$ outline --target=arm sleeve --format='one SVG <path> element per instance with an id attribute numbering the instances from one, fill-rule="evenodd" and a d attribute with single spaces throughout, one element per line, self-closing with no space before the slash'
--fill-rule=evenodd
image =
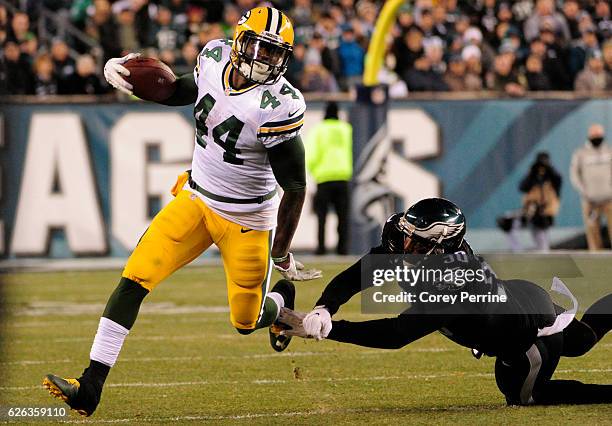
<path id="1" fill-rule="evenodd" d="M 327 338 L 331 340 L 373 348 L 390 349 L 398 349 L 427 335 L 445 326 L 449 320 L 449 316 L 439 315 L 422 315 L 411 312 L 412 308 L 405 313 L 393 318 L 388 318 L 361 322 L 341 321 L 332 321 L 332 328 Z"/>
<path id="2" fill-rule="evenodd" d="M 170 106 L 183 106 L 192 104 L 196 102 L 198 94 L 198 89 L 194 79 L 194 75 L 190 73 L 182 76 L 177 79 L 174 93 L 167 99 L 158 103 Z"/>
<path id="3" fill-rule="evenodd" d="M 581 195 L 584 191 L 582 183 L 581 176 L 579 154 L 578 152 L 575 152 L 572 157 L 571 161 L 570 170 L 570 180 L 572 184 Z"/>
<path id="4" fill-rule="evenodd" d="M 270 164 L 273 172 L 278 184 L 286 191 L 297 191 L 305 189 L 306 185 L 304 146 L 299 136 L 295 136 L 294 138 L 283 143 L 275 145 L 267 150 Z"/>

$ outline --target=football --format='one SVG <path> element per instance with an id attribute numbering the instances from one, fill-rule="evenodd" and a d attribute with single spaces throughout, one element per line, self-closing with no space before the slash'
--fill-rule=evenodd
<path id="1" fill-rule="evenodd" d="M 170 68 L 165 64 L 159 60 L 152 58 L 136 58 L 128 61 L 123 65 L 130 71 L 130 75 L 124 78 L 133 86 L 133 91 L 134 95 L 144 100 L 157 102 L 162 101 L 168 98 L 174 93 L 175 87 L 176 77 Z"/>

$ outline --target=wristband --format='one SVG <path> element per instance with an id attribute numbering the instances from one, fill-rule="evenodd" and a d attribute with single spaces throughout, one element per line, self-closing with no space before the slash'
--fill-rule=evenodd
<path id="1" fill-rule="evenodd" d="M 289 254 L 288 252 L 285 256 L 281 257 L 271 257 L 272 261 L 275 263 L 282 263 L 289 259 Z"/>

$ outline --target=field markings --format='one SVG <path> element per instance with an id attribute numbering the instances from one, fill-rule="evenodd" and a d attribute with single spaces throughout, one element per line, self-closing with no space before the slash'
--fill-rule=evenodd
<path id="1" fill-rule="evenodd" d="M 301 357 L 335 356 L 339 354 L 335 351 L 322 351 L 320 352 L 307 351 L 301 352 L 266 353 L 262 354 L 238 355 L 193 356 L 187 356 L 179 357 L 173 356 L 151 357 L 130 357 L 120 358 L 118 362 L 163 362 L 167 361 L 171 362 L 188 361 L 213 360 L 227 360 L 232 359 L 236 360 L 245 359 L 272 359 L 282 357 L 288 358 Z M 82 360 L 66 359 L 55 359 L 51 360 L 31 360 L 9 361 L 0 362 L 0 365 L 15 365 L 26 366 L 35 365 L 54 364 L 77 363 Z M 385 354 L 394 354 L 394 352 L 386 350 L 365 350 L 367 351 L 349 352 L 342 353 L 342 356 L 369 356 Z M 462 349 L 440 348 L 412 348 L 404 351 L 403 353 L 444 352 L 458 351 Z"/>
<path id="2" fill-rule="evenodd" d="M 432 374 L 396 375 L 391 376 L 343 377 L 307 378 L 289 380 L 285 379 L 259 379 L 247 381 L 241 380 L 211 380 L 151 383 L 147 382 L 110 383 L 105 386 L 121 388 L 128 387 L 153 388 L 176 387 L 214 385 L 237 384 L 243 385 L 248 384 L 257 385 L 298 383 L 314 382 L 341 382 L 364 381 L 405 380 L 407 379 L 414 380 L 422 379 L 423 380 L 449 378 L 463 378 L 494 377 L 494 373 L 472 373 L 450 372 L 452 373 Z M 612 372 L 612 368 L 606 369 L 569 369 L 557 370 L 556 373 L 566 374 L 573 373 L 604 373 Z M 42 389 L 42 386 L 2 386 L 0 390 L 7 391 L 14 391 L 38 389 Z"/>
<path id="3" fill-rule="evenodd" d="M 18 316 L 73 316 L 89 314 L 100 314 L 104 311 L 105 303 L 91 303 L 56 301 L 37 301 L 29 303 L 27 306 L 5 310 L 9 315 Z M 140 312 L 144 314 L 175 315 L 201 313 L 229 313 L 229 308 L 225 306 L 187 305 L 177 305 L 172 302 L 151 302 L 143 305 Z"/>
<path id="4" fill-rule="evenodd" d="M 208 415 L 193 415 L 166 417 L 124 418 L 112 419 L 96 419 L 95 423 L 119 423 L 142 422 L 210 421 L 233 420 L 245 420 L 261 418 L 299 417 L 308 416 L 333 415 L 354 414 L 383 413 L 409 414 L 413 411 L 409 408 L 395 407 L 377 408 L 379 407 L 368 407 L 364 408 L 322 409 L 299 411 L 259 413 L 251 413 L 232 415 L 220 415 L 216 416 Z M 437 407 L 419 408 L 419 411 L 456 411 L 460 412 L 477 410 L 481 409 L 492 410 L 502 410 L 507 408 L 505 404 L 498 405 L 476 406 L 459 406 Z M 62 423 L 70 423 L 74 424 L 91 423 L 91 420 L 86 420 L 72 420 L 62 421 Z"/>

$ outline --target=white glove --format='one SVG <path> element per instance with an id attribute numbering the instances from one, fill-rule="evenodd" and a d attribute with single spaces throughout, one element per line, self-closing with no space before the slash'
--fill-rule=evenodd
<path id="1" fill-rule="evenodd" d="M 294 258 L 292 253 L 289 253 L 289 266 L 285 269 L 274 262 L 274 268 L 286 279 L 292 281 L 304 281 L 316 279 L 322 277 L 322 271 L 314 269 L 305 270 L 303 264 L 296 262 Z"/>
<path id="2" fill-rule="evenodd" d="M 109 84 L 118 90 L 128 95 L 132 95 L 133 86 L 124 79 L 123 76 L 130 76 L 130 71 L 122 65 L 129 60 L 139 57 L 141 53 L 131 53 L 121 58 L 112 58 L 107 61 L 104 67 L 104 77 Z"/>
<path id="3" fill-rule="evenodd" d="M 332 328 L 331 316 L 328 310 L 323 306 L 317 306 L 314 310 L 309 313 L 303 318 L 302 323 L 305 333 L 310 337 L 320 340 L 327 338 Z"/>
<path id="4" fill-rule="evenodd" d="M 279 332 L 280 335 L 289 336 L 295 336 L 305 338 L 309 337 L 304 330 L 302 323 L 305 313 L 299 312 L 283 307 L 280 312 L 277 322 L 282 329 Z"/>

